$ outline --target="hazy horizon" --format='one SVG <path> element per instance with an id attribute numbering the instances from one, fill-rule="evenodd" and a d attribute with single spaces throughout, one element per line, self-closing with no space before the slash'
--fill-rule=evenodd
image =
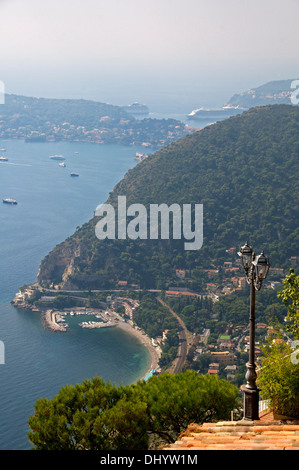
<path id="1" fill-rule="evenodd" d="M 230 0 L 224 1 L 190 0 L 154 0 L 149 4 L 143 0 L 111 1 L 85 0 L 84 5 L 78 0 L 65 0 L 46 2 L 35 0 L 0 0 L 0 80 L 4 81 L 6 92 L 31 96 L 57 98 L 82 98 L 122 105 L 138 101 L 148 105 L 152 111 L 188 112 L 200 106 L 221 106 L 229 100 L 232 95 L 274 80 L 298 78 L 298 28 L 299 0 L 285 0 L 282 8 L 280 0 Z"/>

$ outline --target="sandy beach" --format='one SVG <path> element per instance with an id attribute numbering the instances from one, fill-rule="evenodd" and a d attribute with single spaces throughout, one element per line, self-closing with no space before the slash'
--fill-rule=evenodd
<path id="1" fill-rule="evenodd" d="M 151 360 L 151 364 L 147 372 L 143 375 L 142 380 L 147 374 L 147 373 L 154 369 L 158 368 L 158 363 L 161 355 L 161 351 L 159 347 L 154 347 L 151 340 L 145 333 L 140 330 L 136 329 L 126 322 L 122 321 L 118 323 L 117 327 L 122 329 L 128 333 L 134 335 L 148 350 L 150 354 Z"/>

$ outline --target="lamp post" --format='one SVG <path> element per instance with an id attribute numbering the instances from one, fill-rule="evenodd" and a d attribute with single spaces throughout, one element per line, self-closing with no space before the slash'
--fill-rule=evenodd
<path id="1" fill-rule="evenodd" d="M 256 369 L 254 357 L 255 357 L 255 290 L 259 291 L 261 289 L 262 283 L 266 278 L 270 267 L 270 263 L 263 251 L 260 255 L 256 256 L 251 247 L 246 243 L 237 254 L 242 258 L 242 264 L 246 274 L 247 281 L 250 286 L 250 336 L 249 361 L 247 364 L 246 380 L 247 382 L 245 386 L 242 390 L 244 394 L 244 409 L 243 418 L 246 420 L 259 420 L 259 412 L 258 408 L 259 402 L 259 392 L 256 383 Z"/>

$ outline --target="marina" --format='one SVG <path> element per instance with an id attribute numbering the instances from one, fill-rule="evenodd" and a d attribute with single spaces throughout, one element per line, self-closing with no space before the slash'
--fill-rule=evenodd
<path id="1" fill-rule="evenodd" d="M 159 343 L 155 342 L 139 327 L 134 322 L 134 311 L 139 305 L 139 301 L 126 297 L 116 297 L 112 300 L 111 296 L 107 297 L 107 304 L 101 308 L 82 307 L 76 307 L 60 309 L 53 308 L 45 310 L 36 306 L 29 304 L 28 300 L 34 293 L 34 288 L 28 286 L 23 291 L 19 291 L 11 302 L 15 307 L 38 312 L 41 316 L 42 322 L 45 329 L 51 332 L 67 332 L 70 326 L 70 329 L 79 328 L 92 330 L 99 329 L 109 329 L 114 327 L 127 333 L 134 336 L 147 349 L 151 359 L 151 367 L 143 377 L 146 380 L 157 371 L 159 361 L 162 351 Z M 123 306 L 125 311 L 121 314 L 117 313 L 117 308 Z M 83 317 L 81 322 L 72 320 L 71 317 Z M 52 297 L 42 296 L 41 300 L 48 301 Z"/>
<path id="2" fill-rule="evenodd" d="M 124 317 L 115 312 L 114 307 L 104 310 L 96 309 L 80 308 L 57 310 L 52 309 L 42 313 L 43 322 L 45 329 L 55 332 L 67 332 L 69 325 L 67 322 L 67 317 L 82 316 L 94 317 L 98 320 L 85 320 L 77 324 L 83 329 L 94 329 L 111 328 L 116 327 L 137 338 L 147 349 L 150 355 L 151 361 L 150 367 L 147 372 L 143 375 L 142 379 L 147 380 L 157 371 L 160 357 L 162 352 L 160 346 L 153 343 L 152 339 L 146 335 L 144 331 L 134 325 L 127 311 Z"/>
<path id="3" fill-rule="evenodd" d="M 111 311 L 106 311 L 98 309 L 90 309 L 80 308 L 78 309 L 68 309 L 58 310 L 52 309 L 47 311 L 43 313 L 43 321 L 45 328 L 46 328 L 52 331 L 56 331 L 65 332 L 69 326 L 67 322 L 67 316 L 73 317 L 74 316 L 84 316 L 93 317 L 97 320 L 80 321 L 79 326 L 82 328 L 87 328 L 91 329 L 98 328 L 106 328 L 118 326 L 119 322 L 124 322 L 125 320 L 115 312 Z"/>

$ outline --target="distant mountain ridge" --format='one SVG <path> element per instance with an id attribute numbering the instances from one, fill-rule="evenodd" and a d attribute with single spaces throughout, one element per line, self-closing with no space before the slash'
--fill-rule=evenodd
<path id="1" fill-rule="evenodd" d="M 233 95 L 229 101 L 227 105 L 233 106 L 237 106 L 248 109 L 252 107 L 275 104 L 291 104 L 291 96 L 293 92 L 291 85 L 295 79 L 288 79 L 286 80 L 272 81 L 255 88 L 252 88 L 242 93 Z"/>
<path id="2" fill-rule="evenodd" d="M 155 153 L 129 171 L 110 193 L 108 202 L 115 206 L 119 195 L 126 195 L 128 204 L 137 203 L 147 206 L 151 204 L 204 204 L 204 242 L 202 248 L 196 251 L 184 251 L 183 240 L 98 240 L 95 235 L 96 216 L 85 224 L 63 243 L 54 248 L 40 265 L 38 280 L 41 284 L 54 283 L 70 288 L 111 288 L 120 280 L 143 287 L 165 287 L 175 276 L 175 269 L 185 269 L 196 274 L 199 268 L 209 268 L 214 264 L 221 265 L 227 258 L 226 250 L 232 247 L 239 248 L 247 239 L 255 249 L 264 250 L 270 256 L 272 266 L 287 266 L 289 257 L 298 255 L 299 237 L 299 170 L 299 107 L 287 105 L 275 105 L 255 108 L 187 136 Z"/>
<path id="3" fill-rule="evenodd" d="M 188 119 L 195 120 L 205 120 L 209 119 L 214 122 L 239 114 L 253 107 L 277 104 L 299 104 L 293 102 L 292 97 L 294 90 L 292 87 L 292 83 L 296 81 L 295 79 L 290 79 L 288 80 L 272 81 L 255 88 L 253 88 L 241 93 L 233 95 L 227 103 L 223 107 L 210 109 L 204 108 L 195 109 L 187 115 Z"/>

